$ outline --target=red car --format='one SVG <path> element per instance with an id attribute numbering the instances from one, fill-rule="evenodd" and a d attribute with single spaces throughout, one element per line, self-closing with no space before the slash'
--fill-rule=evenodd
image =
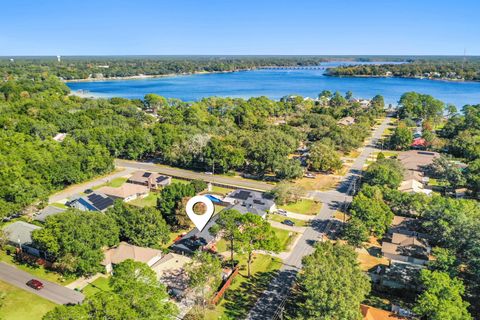
<path id="1" fill-rule="evenodd" d="M 39 290 L 43 288 L 45 288 L 44 287 L 43 283 L 38 280 L 32 279 L 25 283 L 30 287 L 34 289 Z"/>

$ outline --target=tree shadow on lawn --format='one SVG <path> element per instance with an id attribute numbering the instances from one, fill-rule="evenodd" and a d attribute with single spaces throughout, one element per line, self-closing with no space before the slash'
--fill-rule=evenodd
<path id="1" fill-rule="evenodd" d="M 233 319 L 244 319 L 248 314 L 248 312 L 268 286 L 272 278 L 278 274 L 277 270 L 273 271 L 265 272 L 258 272 L 249 278 L 243 275 L 239 274 L 238 277 L 244 277 L 245 281 L 240 286 L 234 290 L 228 290 L 223 298 L 225 301 L 224 305 L 225 309 L 225 315 Z"/>

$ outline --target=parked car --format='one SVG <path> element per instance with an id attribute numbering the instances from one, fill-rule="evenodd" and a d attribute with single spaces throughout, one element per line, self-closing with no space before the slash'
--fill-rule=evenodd
<path id="1" fill-rule="evenodd" d="M 26 284 L 28 284 L 26 285 L 36 290 L 40 290 L 45 287 L 44 286 L 43 283 L 38 280 L 34 279 L 30 279 Z"/>
<path id="2" fill-rule="evenodd" d="M 93 190 L 91 189 L 88 189 L 84 190 L 85 195 L 86 194 L 90 194 L 93 193 Z"/>
<path id="3" fill-rule="evenodd" d="M 287 216 L 287 211 L 283 209 L 279 209 L 275 212 L 280 215 Z"/>
<path id="4" fill-rule="evenodd" d="M 204 174 L 209 175 L 213 175 L 213 172 L 207 172 L 209 171 L 205 172 L 204 173 Z"/>
<path id="5" fill-rule="evenodd" d="M 285 220 L 284 221 L 283 219 L 282 224 L 289 226 L 293 226 L 296 224 L 292 221 L 287 219 Z"/>

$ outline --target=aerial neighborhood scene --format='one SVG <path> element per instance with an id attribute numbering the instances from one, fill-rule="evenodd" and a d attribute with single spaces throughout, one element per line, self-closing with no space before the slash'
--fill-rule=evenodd
<path id="1" fill-rule="evenodd" d="M 480 36 L 479 3 L 468 0 L 453 3 L 445 1 L 259 1 L 95 1 L 21 0 L 4 3 L 0 12 L 0 290 L 0 320 L 217 320 L 238 319 L 261 320 L 480 320 Z"/>

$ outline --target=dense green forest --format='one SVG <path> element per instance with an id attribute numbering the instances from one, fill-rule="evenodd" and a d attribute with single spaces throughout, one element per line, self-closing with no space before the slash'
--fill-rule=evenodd
<path id="1" fill-rule="evenodd" d="M 381 77 L 390 76 L 397 77 L 418 78 L 423 77 L 437 79 L 462 80 L 467 80 L 480 81 L 480 59 L 477 57 L 471 58 L 470 56 L 466 62 L 461 59 L 441 60 L 416 60 L 410 63 L 400 64 L 381 64 L 375 65 L 371 64 L 357 65 L 347 65 L 329 69 L 327 73 L 332 76 L 366 76 Z"/>
<path id="2" fill-rule="evenodd" d="M 383 97 L 376 96 L 370 108 L 362 108 L 359 104 L 350 102 L 339 93 L 324 92 L 320 101 L 306 100 L 301 97 L 286 97 L 277 102 L 262 96 L 248 99 L 208 98 L 192 103 L 150 94 L 143 100 L 130 100 L 121 98 L 101 99 L 85 99 L 68 95 L 69 90 L 59 79 L 44 72 L 33 77 L 29 74 L 19 74 L 0 84 L 1 165 L 0 170 L 0 216 L 6 216 L 32 204 L 41 205 L 51 192 L 113 170 L 113 158 L 138 159 L 154 159 L 162 163 L 185 168 L 210 171 L 214 166 L 216 174 L 238 171 L 258 179 L 292 179 L 303 175 L 304 169 L 299 160 L 293 157 L 298 148 L 313 143 L 320 152 L 313 152 L 304 159 L 311 171 L 330 171 L 338 168 L 338 158 L 326 162 L 325 155 L 348 153 L 359 146 L 369 133 L 375 117 L 383 113 Z M 350 126 L 340 126 L 336 121 L 344 116 L 355 116 L 356 123 Z M 67 133 L 63 143 L 52 139 L 58 133 Z"/>
<path id="3" fill-rule="evenodd" d="M 66 80 L 97 78 L 125 77 L 143 75 L 157 75 L 208 72 L 225 72 L 250 69 L 267 66 L 310 66 L 329 61 L 349 61 L 366 62 L 379 61 L 402 62 L 416 61 L 422 59 L 429 61 L 442 62 L 459 61 L 457 57 L 440 57 L 390 56 L 126 56 L 122 57 L 118 56 L 82 57 L 69 56 L 61 58 L 60 62 L 54 57 L 0 57 L 0 75 L 7 77 L 22 74 L 34 77 L 44 72 L 60 77 Z"/>

